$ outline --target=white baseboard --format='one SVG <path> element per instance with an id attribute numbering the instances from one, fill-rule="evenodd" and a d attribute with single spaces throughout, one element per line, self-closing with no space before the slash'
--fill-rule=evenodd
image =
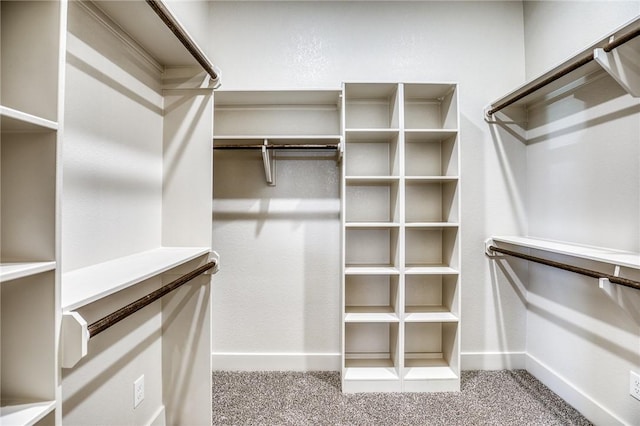
<path id="1" fill-rule="evenodd" d="M 166 424 L 165 407 L 163 404 L 162 406 L 158 408 L 158 409 L 151 419 L 147 424 L 147 426 L 165 426 Z"/>
<path id="2" fill-rule="evenodd" d="M 341 367 L 341 357 L 340 353 L 218 353 L 214 352 L 212 355 L 212 369 L 215 371 L 340 371 Z"/>
<path id="3" fill-rule="evenodd" d="M 599 425 L 622 425 L 626 423 L 620 419 L 597 402 L 577 388 L 564 378 L 539 360 L 527 353 L 526 360 L 526 370 L 577 410 L 592 423 Z"/>
<path id="4" fill-rule="evenodd" d="M 461 370 L 504 370 L 525 369 L 526 365 L 526 352 L 461 352 Z"/>

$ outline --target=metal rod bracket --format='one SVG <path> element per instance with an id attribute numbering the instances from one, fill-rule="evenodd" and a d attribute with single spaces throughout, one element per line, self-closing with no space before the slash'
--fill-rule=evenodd
<path id="1" fill-rule="evenodd" d="M 594 50 L 594 60 L 630 95 L 636 98 L 640 97 L 640 61 L 637 57 L 637 54 L 630 45 L 620 45 L 615 49 L 607 52 L 602 48 L 598 48 Z"/>

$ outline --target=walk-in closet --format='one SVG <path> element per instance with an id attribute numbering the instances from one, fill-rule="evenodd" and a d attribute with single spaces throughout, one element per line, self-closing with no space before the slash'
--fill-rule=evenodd
<path id="1" fill-rule="evenodd" d="M 640 1 L 442 1 L 0 0 L 0 425 L 48 425 L 265 425 L 386 424 L 640 425 Z"/>

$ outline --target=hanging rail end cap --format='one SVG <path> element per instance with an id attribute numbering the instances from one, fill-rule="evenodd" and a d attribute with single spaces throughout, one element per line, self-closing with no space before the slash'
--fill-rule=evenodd
<path id="1" fill-rule="evenodd" d="M 492 250 L 492 246 L 494 245 L 494 242 L 492 238 L 489 238 L 484 241 L 485 248 L 484 250 L 486 255 L 491 258 L 495 258 L 500 256 L 497 253 Z"/>
<path id="2" fill-rule="evenodd" d="M 494 120 L 492 110 L 493 109 L 492 105 L 487 105 L 484 109 L 484 117 L 485 121 L 489 122 L 493 122 Z"/>
<path id="3" fill-rule="evenodd" d="M 215 251 L 211 251 L 209 255 L 208 261 L 213 263 L 214 261 L 215 265 L 209 272 L 210 274 L 214 274 L 218 272 L 220 268 L 220 257 L 219 253 Z"/>
<path id="4" fill-rule="evenodd" d="M 210 76 L 209 85 L 210 88 L 215 90 L 220 88 L 222 84 L 221 81 L 221 72 L 219 68 L 215 66 L 212 66 L 215 76 Z"/>

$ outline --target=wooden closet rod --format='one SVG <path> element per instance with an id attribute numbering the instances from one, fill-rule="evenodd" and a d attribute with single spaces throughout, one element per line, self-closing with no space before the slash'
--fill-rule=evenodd
<path id="1" fill-rule="evenodd" d="M 486 112 L 490 116 L 507 107 L 553 82 L 594 60 L 594 53 L 592 51 L 587 54 L 578 57 L 570 63 L 556 71 L 544 79 L 537 83 L 530 86 L 525 86 L 511 98 L 493 107 Z M 640 36 L 640 28 L 636 28 L 615 38 L 613 41 L 608 42 L 601 47 L 605 52 L 609 52 L 615 48 L 639 36 Z"/>
<path id="2" fill-rule="evenodd" d="M 487 250 L 520 258 L 545 265 L 598 279 L 603 278 L 607 279 L 612 283 L 613 283 L 640 290 L 640 282 L 600 272 L 563 263 L 545 259 L 517 252 L 490 245 Z"/>
<path id="3" fill-rule="evenodd" d="M 210 76 L 215 86 L 219 83 L 219 75 L 214 69 L 213 65 L 204 53 L 195 43 L 186 31 L 173 15 L 166 7 L 161 0 L 146 0 L 147 3 L 173 33 L 176 37 Z"/>
<path id="4" fill-rule="evenodd" d="M 164 286 L 146 295 L 89 325 L 88 328 L 89 338 L 93 337 L 131 315 L 141 309 L 157 300 L 191 280 L 216 266 L 216 262 L 212 261 L 184 275 Z"/>
<path id="5" fill-rule="evenodd" d="M 282 150 L 280 149 L 288 150 L 286 149 L 295 150 L 307 149 L 314 150 L 333 150 L 338 149 L 339 144 L 270 144 L 266 145 L 260 144 L 222 144 L 218 145 L 214 145 L 213 149 L 230 150 L 238 150 L 261 149 L 264 147 L 267 149 L 275 149 Z"/>

